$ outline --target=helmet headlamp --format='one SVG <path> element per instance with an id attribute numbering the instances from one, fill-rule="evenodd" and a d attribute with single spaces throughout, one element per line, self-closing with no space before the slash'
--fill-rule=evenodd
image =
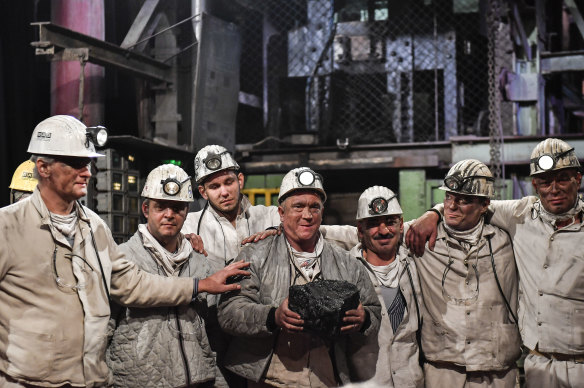
<path id="1" fill-rule="evenodd" d="M 170 177 L 163 180 L 161 182 L 163 190 L 164 193 L 170 196 L 175 196 L 179 194 L 182 188 L 182 185 L 188 181 L 192 177 L 188 176 L 185 180 L 181 182 L 179 181 L 174 177 Z"/>
<path id="2" fill-rule="evenodd" d="M 224 154 L 229 153 L 227 152 L 228 151 L 217 154 L 213 153 L 209 153 L 205 159 L 204 158 L 203 162 L 207 169 L 214 171 L 215 171 L 221 168 L 222 166 L 221 156 Z"/>
<path id="3" fill-rule="evenodd" d="M 369 214 L 372 215 L 379 215 L 384 213 L 387 211 L 389 202 L 394 198 L 397 196 L 393 195 L 392 197 L 385 199 L 387 198 L 380 197 L 374 198 L 369 204 Z"/>
<path id="4" fill-rule="evenodd" d="M 107 142 L 108 136 L 107 129 L 102 126 L 94 126 L 92 127 L 87 127 L 86 132 L 86 147 L 89 147 L 89 142 L 92 142 L 99 147 L 103 147 Z"/>
<path id="5" fill-rule="evenodd" d="M 544 171 L 548 171 L 553 169 L 557 165 L 557 161 L 568 155 L 570 152 L 574 151 L 574 148 L 571 148 L 565 151 L 554 155 L 554 154 L 547 153 L 539 156 L 538 158 L 531 159 L 530 163 L 533 163 L 537 169 Z"/>
<path id="6" fill-rule="evenodd" d="M 305 170 L 300 172 L 296 173 L 298 183 L 302 186 L 312 186 L 314 183 L 316 179 L 320 179 L 322 183 L 322 178 L 317 174 L 310 170 Z"/>
<path id="7" fill-rule="evenodd" d="M 458 174 L 454 175 L 450 175 L 444 178 L 444 185 L 449 189 L 455 191 L 464 191 L 471 192 L 470 188 L 467 187 L 469 183 L 471 183 L 473 179 L 485 179 L 488 181 L 493 181 L 494 183 L 494 178 L 492 177 L 481 175 L 475 175 L 463 177 Z"/>

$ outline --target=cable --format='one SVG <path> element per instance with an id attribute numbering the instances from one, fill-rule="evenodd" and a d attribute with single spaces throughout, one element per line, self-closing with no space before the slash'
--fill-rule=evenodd
<path id="1" fill-rule="evenodd" d="M 108 301 L 111 301 L 111 298 L 104 272 L 103 267 L 97 246 L 94 234 L 92 229 L 91 224 L 83 207 L 79 201 L 77 201 L 77 203 L 81 210 L 83 211 L 84 215 L 88 220 L 88 224 L 91 236 L 92 242 L 97 258 L 97 259 L 100 269 L 105 290 L 106 293 L 108 298 Z"/>
<path id="2" fill-rule="evenodd" d="M 503 291 L 498 278 L 493 254 L 491 240 L 491 236 L 490 236 L 486 238 L 489 244 L 489 245 L 491 260 L 493 271 L 497 286 L 501 295 L 502 296 L 506 306 L 513 319 L 513 323 L 517 325 L 518 325 L 518 320 L 514 313 L 513 312 L 507 299 Z"/>
<path id="3" fill-rule="evenodd" d="M 124 48 L 128 50 L 129 50 L 140 44 L 149 40 L 150 39 L 170 30 L 171 29 L 188 21 L 200 16 L 200 13 L 191 16 L 176 23 L 149 36 L 141 40 L 130 46 Z"/>

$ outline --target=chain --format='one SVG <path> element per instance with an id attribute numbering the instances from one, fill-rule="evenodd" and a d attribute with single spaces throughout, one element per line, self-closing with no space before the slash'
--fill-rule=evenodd
<path id="1" fill-rule="evenodd" d="M 489 128 L 490 168 L 495 178 L 495 198 L 501 199 L 501 189 L 503 185 L 502 179 L 504 179 L 503 173 L 502 157 L 502 142 L 501 113 L 500 106 L 501 102 L 498 84 L 498 79 L 496 59 L 496 53 L 497 33 L 499 26 L 499 0 L 488 0 L 487 22 L 488 34 L 488 106 Z"/>
<path id="2" fill-rule="evenodd" d="M 309 77 L 308 77 L 305 91 L 306 99 L 305 112 L 306 118 L 306 131 L 319 131 L 319 117 L 313 115 L 313 111 L 317 110 L 318 105 L 320 101 L 320 94 L 318 72 L 322 65 L 328 51 L 330 49 L 335 37 L 337 24 L 334 21 L 334 0 L 329 0 L 329 35 Z M 327 88 L 328 86 L 325 80 L 324 85 L 324 93 L 326 97 L 329 91 Z M 332 62 L 332 51 L 330 57 Z"/>

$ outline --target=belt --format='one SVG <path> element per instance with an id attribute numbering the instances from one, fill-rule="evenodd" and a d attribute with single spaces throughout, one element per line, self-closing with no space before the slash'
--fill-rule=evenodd
<path id="1" fill-rule="evenodd" d="M 541 352 L 537 350 L 532 350 L 530 349 L 529 353 L 535 355 L 549 359 L 553 360 L 562 361 L 569 361 L 577 363 L 584 363 L 584 355 L 580 354 L 573 355 L 567 354 L 557 353 L 553 353 Z"/>
<path id="2" fill-rule="evenodd" d="M 447 361 L 435 361 L 425 360 L 425 363 L 429 364 L 437 368 L 441 368 L 453 370 L 459 373 L 475 374 L 490 373 L 496 373 L 504 371 L 508 371 L 517 367 L 514 365 L 506 369 L 500 370 L 480 370 L 468 371 L 464 365 L 460 365 L 453 362 Z"/>
<path id="3" fill-rule="evenodd" d="M 463 365 L 455 364 L 454 362 L 444 361 L 436 361 L 426 360 L 425 362 L 432 365 L 437 368 L 442 368 L 453 369 L 463 373 L 467 372 L 466 371 L 466 367 Z"/>

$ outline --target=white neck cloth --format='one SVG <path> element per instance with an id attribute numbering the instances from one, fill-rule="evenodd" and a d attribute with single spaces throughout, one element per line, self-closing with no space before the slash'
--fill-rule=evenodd
<path id="1" fill-rule="evenodd" d="M 462 246 L 468 249 L 472 246 L 476 245 L 479 241 L 481 237 L 484 224 L 484 217 L 481 216 L 479 222 L 472 228 L 465 230 L 456 230 L 450 227 L 444 222 L 444 227 L 448 235 L 453 238 L 460 242 Z"/>
<path id="2" fill-rule="evenodd" d="M 296 264 L 307 278 L 310 280 L 313 278 L 317 261 L 321 254 L 323 249 L 323 240 L 321 235 L 319 234 L 314 251 L 312 252 L 303 252 L 295 250 L 289 243 L 286 238 L 286 243 L 288 247 L 292 257 Z"/>
<path id="3" fill-rule="evenodd" d="M 60 215 L 53 213 L 49 212 L 50 217 L 52 225 L 58 230 L 66 237 L 71 240 L 74 237 L 76 230 L 75 228 L 77 220 L 77 213 L 74 211 L 68 215 Z"/>
<path id="4" fill-rule="evenodd" d="M 369 264 L 374 273 L 381 285 L 391 288 L 396 288 L 399 284 L 399 275 L 402 264 L 396 254 L 396 258 L 390 263 L 386 265 L 381 266 L 377 266 Z"/>
<path id="5" fill-rule="evenodd" d="M 571 209 L 564 213 L 560 214 L 554 214 L 547 211 L 542 205 L 539 199 L 534 205 L 535 208 L 538 209 L 539 215 L 543 221 L 548 223 L 555 227 L 558 221 L 564 221 L 568 219 L 573 219 L 577 215 L 582 212 L 584 208 L 583 201 L 577 198 L 574 205 Z"/>
<path id="6" fill-rule="evenodd" d="M 177 276 L 182 265 L 188 260 L 193 249 L 189 241 L 180 233 L 178 237 L 179 245 L 178 249 L 174 254 L 165 249 L 149 232 L 146 224 L 141 224 L 137 227 L 142 237 L 144 246 L 153 256 L 157 262 L 168 276 Z"/>

